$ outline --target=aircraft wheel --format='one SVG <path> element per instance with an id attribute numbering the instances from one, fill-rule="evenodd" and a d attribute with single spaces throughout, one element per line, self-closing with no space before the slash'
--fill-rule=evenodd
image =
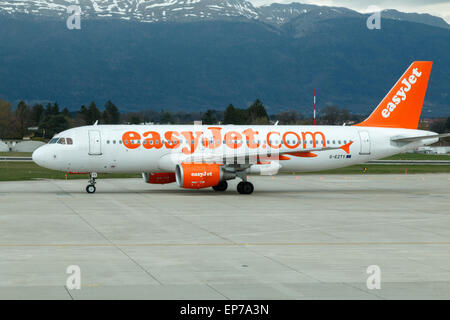
<path id="1" fill-rule="evenodd" d="M 212 187 L 215 191 L 219 191 L 222 192 L 226 190 L 228 186 L 228 185 L 227 181 L 222 181 L 217 185 Z"/>
<path id="2" fill-rule="evenodd" d="M 86 188 L 86 192 L 89 193 L 95 193 L 96 189 L 97 188 L 93 185 L 88 185 Z"/>
<path id="3" fill-rule="evenodd" d="M 239 183 L 237 187 L 237 191 L 241 194 L 250 194 L 254 191 L 254 187 L 252 183 L 248 182 L 245 182 L 243 181 Z"/>

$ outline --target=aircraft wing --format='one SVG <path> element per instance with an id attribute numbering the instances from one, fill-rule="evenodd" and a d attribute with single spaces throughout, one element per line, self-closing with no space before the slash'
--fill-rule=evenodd
<path id="1" fill-rule="evenodd" d="M 274 150 L 270 153 L 266 150 L 262 149 L 248 150 L 241 152 L 228 152 L 224 153 L 216 152 L 211 153 L 207 152 L 203 153 L 196 153 L 186 156 L 182 160 L 182 162 L 191 162 L 214 163 L 225 163 L 231 159 L 236 160 L 237 163 L 249 163 L 248 159 L 253 159 L 255 163 L 280 160 L 286 160 L 290 159 L 289 156 L 300 157 L 315 157 L 317 156 L 316 152 L 320 152 L 334 150 L 344 150 L 348 155 L 350 146 L 354 142 L 352 141 L 344 145 L 337 147 L 323 147 L 299 149 L 278 149 Z"/>

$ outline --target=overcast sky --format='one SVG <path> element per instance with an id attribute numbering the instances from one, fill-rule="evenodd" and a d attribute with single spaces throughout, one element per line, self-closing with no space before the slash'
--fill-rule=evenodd
<path id="1" fill-rule="evenodd" d="M 375 0 L 304 0 L 300 1 L 290 0 L 248 0 L 258 6 L 275 2 L 280 3 L 286 3 L 297 2 L 330 6 L 340 6 L 349 8 L 361 12 L 367 12 L 368 6 L 375 5 L 382 9 L 396 9 L 400 11 L 407 12 L 427 13 L 442 17 L 450 24 L 450 0 L 389 0 L 391 1 L 383 0 L 379 1 Z"/>

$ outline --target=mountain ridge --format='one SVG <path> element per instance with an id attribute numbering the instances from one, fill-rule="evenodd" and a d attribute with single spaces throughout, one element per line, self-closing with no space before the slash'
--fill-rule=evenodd
<path id="1" fill-rule="evenodd" d="M 0 0 L 0 14 L 14 16 L 29 16 L 65 18 L 68 16 L 67 7 L 71 5 L 80 5 L 84 19 L 101 19 L 112 18 L 124 20 L 131 20 L 150 23 L 159 22 L 180 22 L 241 19 L 257 20 L 277 26 L 283 25 L 293 19 L 314 11 L 318 13 L 316 16 L 321 19 L 328 17 L 367 16 L 356 11 L 342 7 L 321 6 L 296 2 L 285 4 L 274 3 L 267 5 L 255 7 L 251 2 L 244 0 L 23 0 L 19 1 L 11 0 Z M 382 11 L 382 17 L 389 19 L 409 21 L 444 28 L 450 28 L 448 24 L 441 18 L 427 14 L 405 13 L 391 9 Z"/>

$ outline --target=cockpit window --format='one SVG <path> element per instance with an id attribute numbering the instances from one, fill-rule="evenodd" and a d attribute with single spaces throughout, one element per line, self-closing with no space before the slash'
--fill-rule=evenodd
<path id="1" fill-rule="evenodd" d="M 65 144 L 69 145 L 73 145 L 73 139 L 71 138 L 65 138 L 55 137 L 57 138 L 53 138 L 47 143 L 51 144 L 55 144 L 56 143 L 65 145 Z"/>

